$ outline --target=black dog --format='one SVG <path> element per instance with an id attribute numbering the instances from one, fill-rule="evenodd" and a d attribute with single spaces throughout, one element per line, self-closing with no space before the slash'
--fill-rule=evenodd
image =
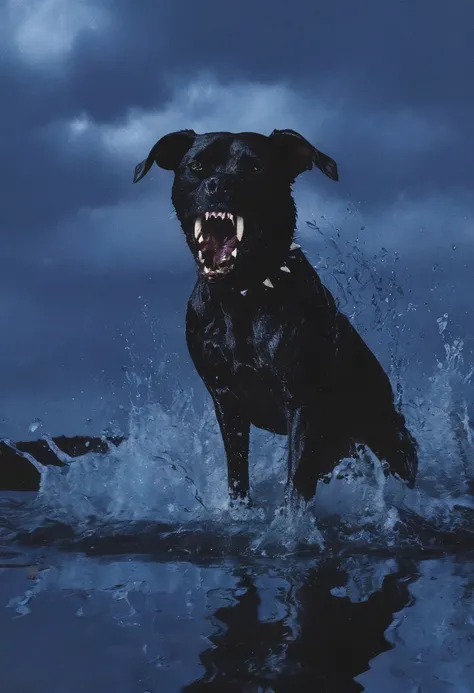
<path id="1" fill-rule="evenodd" d="M 190 129 L 166 135 L 155 144 L 147 158 L 135 168 L 134 183 L 146 175 L 153 163 L 175 173 L 171 199 L 200 273 L 188 305 L 186 327 L 187 344 L 194 364 L 212 397 L 227 456 L 229 493 L 233 499 L 249 499 L 248 457 L 250 424 L 289 437 L 289 486 L 307 501 L 314 496 L 318 478 L 331 472 L 341 458 L 356 454 L 356 442 L 367 446 L 412 488 L 417 473 L 417 444 L 405 426 L 405 419 L 395 408 L 391 384 L 379 362 L 343 314 L 293 238 L 297 215 L 290 187 L 298 175 L 316 165 L 329 178 L 338 181 L 337 164 L 293 130 L 274 130 L 269 137 L 254 133 L 211 133 L 199 135 Z"/>

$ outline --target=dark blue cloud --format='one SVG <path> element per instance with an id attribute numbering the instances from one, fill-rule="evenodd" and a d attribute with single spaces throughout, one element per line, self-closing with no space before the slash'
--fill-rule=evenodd
<path id="1" fill-rule="evenodd" d="M 169 218 L 171 175 L 157 170 L 138 187 L 131 184 L 133 167 L 164 132 L 199 122 L 227 129 L 230 123 L 253 121 L 269 133 L 273 127 L 301 127 L 305 135 L 338 161 L 342 179 L 338 187 L 314 173 L 305 175 L 295 187 L 303 211 L 317 209 L 345 238 L 364 225 L 363 239 L 369 255 L 382 245 L 402 251 L 407 259 L 406 289 L 416 294 L 425 335 L 436 328 L 436 311 L 449 311 L 457 330 L 470 332 L 470 268 L 474 253 L 468 224 L 474 210 L 472 160 L 469 143 L 473 135 L 474 92 L 471 87 L 474 58 L 471 35 L 474 7 L 466 0 L 451 4 L 429 0 L 384 3 L 379 0 L 322 2 L 223 3 L 207 0 L 186 4 L 109 0 L 81 3 L 56 0 L 68 22 L 64 34 L 58 34 L 55 13 L 1 14 L 0 77 L 1 110 L 0 158 L 2 258 L 0 318 L 7 327 L 0 364 L 2 409 L 9 409 L 8 425 L 14 438 L 41 402 L 64 401 L 64 415 L 50 406 L 50 427 L 83 425 L 70 393 L 85 391 L 93 409 L 103 383 L 120 379 L 123 351 L 115 340 L 116 332 L 140 321 L 139 295 L 151 302 L 173 349 L 184 358 L 183 311 L 194 273 L 176 221 Z M 186 96 L 190 84 L 214 89 L 212 98 Z M 137 327 L 143 358 L 154 350 Z M 424 337 L 417 340 L 416 353 L 433 354 Z M 117 404 L 127 400 L 119 388 L 111 399 Z M 432 286 L 434 264 L 441 267 L 437 286 Z M 267 90 L 280 85 L 282 98 Z M 310 246 L 316 262 L 319 248 Z"/>

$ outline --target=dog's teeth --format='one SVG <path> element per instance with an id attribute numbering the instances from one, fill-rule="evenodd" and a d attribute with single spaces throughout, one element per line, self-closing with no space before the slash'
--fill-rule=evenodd
<path id="1" fill-rule="evenodd" d="M 204 273 L 207 274 L 211 271 L 210 270 L 206 265 L 204 268 Z"/>
<path id="2" fill-rule="evenodd" d="M 197 238 L 199 244 L 202 244 L 204 242 L 204 238 L 203 238 L 202 234 L 201 234 L 198 239 Z"/>
<path id="3" fill-rule="evenodd" d="M 233 214 L 229 213 L 227 213 L 227 218 L 233 222 L 231 223 L 234 223 Z"/>
<path id="4" fill-rule="evenodd" d="M 292 271 L 285 265 L 284 265 L 280 267 L 280 270 L 287 273 L 289 273 Z"/>
<path id="5" fill-rule="evenodd" d="M 209 218 L 210 214 L 211 213 L 207 212 L 206 211 L 205 216 L 206 222 Z"/>
<path id="6" fill-rule="evenodd" d="M 292 243 L 290 247 L 290 250 L 293 250 L 301 248 L 301 246 L 300 245 L 296 243 Z"/>
<path id="7" fill-rule="evenodd" d="M 198 253 L 198 257 L 200 262 L 202 263 L 203 261 L 203 256 L 202 251 L 199 250 Z"/>
<path id="8" fill-rule="evenodd" d="M 244 296 L 245 296 L 248 290 L 246 289 L 242 290 L 239 292 Z"/>
<path id="9" fill-rule="evenodd" d="M 236 231 L 236 235 L 239 242 L 242 240 L 244 231 L 244 220 L 241 216 L 237 216 Z"/>
<path id="10" fill-rule="evenodd" d="M 263 284 L 270 288 L 274 288 L 274 286 L 269 278 L 265 279 L 267 280 L 264 280 Z"/>
<path id="11" fill-rule="evenodd" d="M 238 251 L 236 247 L 232 252 L 231 254 L 235 259 L 237 256 Z"/>
<path id="12" fill-rule="evenodd" d="M 194 230 L 194 235 L 197 240 L 200 237 L 202 228 L 202 224 L 201 219 L 199 216 L 195 221 Z"/>

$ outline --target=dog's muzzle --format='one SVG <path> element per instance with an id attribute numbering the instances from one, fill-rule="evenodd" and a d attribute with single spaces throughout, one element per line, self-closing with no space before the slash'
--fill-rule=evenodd
<path id="1" fill-rule="evenodd" d="M 244 221 L 243 217 L 227 212 L 217 212 L 211 211 L 197 217 L 194 223 L 194 237 L 198 245 L 198 258 L 202 273 L 208 279 L 218 279 L 230 273 L 234 267 L 239 251 L 239 245 L 242 241 L 244 233 Z"/>

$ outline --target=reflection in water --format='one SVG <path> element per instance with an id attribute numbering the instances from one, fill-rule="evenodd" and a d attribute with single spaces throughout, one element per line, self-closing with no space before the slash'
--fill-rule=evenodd
<path id="1" fill-rule="evenodd" d="M 276 575 L 257 578 L 247 570 L 240 570 L 234 602 L 217 610 L 213 615 L 216 631 L 210 638 L 212 646 L 203 652 L 200 658 L 207 672 L 200 680 L 183 689 L 188 693 L 202 691 L 272 691 L 276 693 L 289 691 L 363 691 L 363 687 L 354 681 L 354 676 L 367 670 L 370 660 L 390 647 L 383 634 L 392 621 L 393 614 L 410 604 L 409 584 L 416 577 L 416 568 L 410 560 L 397 564 L 393 561 L 369 562 L 364 559 L 350 559 L 341 563 L 331 561 L 306 570 L 299 576 L 285 570 L 283 580 Z M 262 613 L 262 594 L 267 590 L 273 592 L 272 609 L 265 618 Z"/>
<path id="2" fill-rule="evenodd" d="M 183 561 L 155 562 L 130 555 L 117 558 L 35 548 L 26 554 L 10 547 L 0 557 L 0 633 L 5 634 L 0 651 L 1 690 L 58 693 L 102 693 L 109 690 L 115 693 L 195 693 L 202 691 L 250 693 L 322 692 L 421 693 L 470 693 L 474 655 L 474 564 L 468 556 L 417 561 L 407 558 L 386 558 L 365 555 L 315 560 L 296 556 L 250 563 L 234 559 L 199 564 Z"/>

